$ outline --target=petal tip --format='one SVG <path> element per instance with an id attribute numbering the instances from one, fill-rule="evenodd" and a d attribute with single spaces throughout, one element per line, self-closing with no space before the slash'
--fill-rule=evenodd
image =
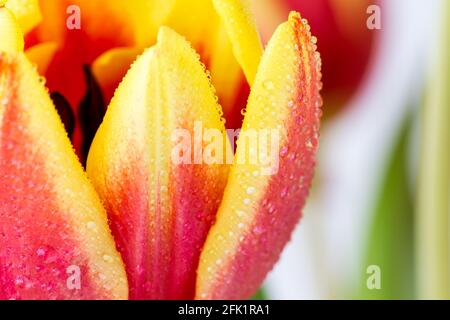
<path id="1" fill-rule="evenodd" d="M 7 8 L 3 6 L 0 6 L 0 51 L 11 52 L 22 52 L 24 48 L 24 40 L 22 32 L 18 22 L 13 13 Z"/>

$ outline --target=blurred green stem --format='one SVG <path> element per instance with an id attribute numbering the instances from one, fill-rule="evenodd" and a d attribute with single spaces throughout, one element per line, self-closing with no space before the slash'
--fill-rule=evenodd
<path id="1" fill-rule="evenodd" d="M 370 230 L 365 258 L 365 262 L 362 266 L 362 276 L 356 298 L 363 299 L 411 299 L 415 297 L 414 286 L 414 228 L 413 201 L 409 183 L 410 182 L 407 169 L 409 138 L 411 134 L 412 117 L 408 114 L 395 142 L 386 165 L 386 169 L 381 182 L 373 213 L 373 219 Z M 367 268 L 374 265 L 379 267 L 381 272 L 381 288 L 376 291 L 367 286 Z"/>
<path id="2" fill-rule="evenodd" d="M 450 146 L 450 1 L 444 0 L 443 2 L 441 33 L 429 85 L 426 102 L 423 110 L 420 159 L 420 168 L 418 185 L 417 212 L 417 242 L 418 290 L 419 298 L 426 299 L 450 299 L 449 230 Z"/>
<path id="3" fill-rule="evenodd" d="M 264 289 L 262 288 L 260 289 L 259 289 L 257 293 L 250 299 L 252 300 L 267 300 L 267 297 Z"/>

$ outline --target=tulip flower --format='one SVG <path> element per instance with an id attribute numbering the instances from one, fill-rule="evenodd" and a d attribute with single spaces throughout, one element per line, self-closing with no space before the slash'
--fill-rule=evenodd
<path id="1" fill-rule="evenodd" d="M 251 12 L 243 0 L 214 0 L 211 7 L 217 19 L 223 33 L 211 37 L 203 35 L 207 16 L 194 23 L 182 13 L 188 9 L 177 6 L 167 9 L 175 24 L 159 27 L 153 44 L 143 50 L 120 81 L 90 148 L 85 172 L 77 158 L 46 85 L 29 55 L 23 53 L 21 13 L 14 13 L 13 6 L 0 2 L 0 202 L 0 299 L 246 299 L 256 291 L 277 260 L 299 218 L 311 184 L 318 144 L 321 109 L 321 59 L 307 21 L 296 12 L 291 12 L 288 20 L 279 26 L 263 53 Z M 215 84 L 232 96 L 241 85 L 240 74 L 244 74 L 251 87 L 234 161 L 220 162 L 220 152 L 231 148 L 234 141 L 228 137 L 220 101 L 216 96 Z M 267 173 L 266 162 L 254 161 L 255 149 L 243 132 L 267 132 L 278 133 L 270 143 L 268 159 L 277 164 Z M 129 32 L 134 36 L 134 51 L 148 35 L 139 28 L 149 13 L 140 12 L 134 21 L 128 14 L 131 7 L 124 7 L 127 30 L 116 36 L 116 41 Z M 173 138 L 176 132 L 187 133 L 200 148 L 187 157 L 184 148 L 182 158 L 193 162 L 176 162 L 181 141 Z M 106 40 L 100 36 L 91 38 L 79 35 L 81 49 L 70 53 L 70 45 L 61 51 L 55 61 L 63 61 L 66 54 L 77 63 L 85 40 L 92 44 Z M 115 11 L 108 7 L 99 13 L 97 2 L 91 1 L 86 13 L 94 22 L 97 12 L 100 20 L 92 25 L 99 26 L 107 12 L 120 12 L 118 3 Z M 41 22 L 43 39 L 55 35 L 70 38 L 69 32 L 53 28 Z M 59 9 L 52 0 L 40 3 L 50 11 Z M 73 87 L 73 94 L 56 98 L 72 102 L 77 96 Z M 107 59 L 120 59 L 126 54 L 116 51 Z M 269 144 L 261 142 L 257 147 L 259 155 Z M 109 70 L 104 64 L 102 73 L 114 75 L 117 70 Z M 221 146 L 208 154 L 211 141 Z M 65 71 L 49 66 L 50 74 Z M 98 52 L 82 52 L 84 56 L 95 57 Z M 136 1 L 136 3 L 156 4 L 160 1 Z M 86 26 L 86 34 L 97 29 Z M 57 26 L 59 17 L 55 15 L 53 23 Z M 206 132 L 216 133 L 207 139 Z M 216 26 L 207 32 L 217 32 Z M 72 72 L 73 65 L 64 72 Z M 80 79 L 69 79 L 72 84 Z"/>

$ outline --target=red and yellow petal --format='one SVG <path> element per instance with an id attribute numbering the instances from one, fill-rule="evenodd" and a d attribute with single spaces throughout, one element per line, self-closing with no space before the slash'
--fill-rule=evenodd
<path id="1" fill-rule="evenodd" d="M 239 139 L 236 157 L 218 214 L 216 224 L 212 227 L 202 252 L 198 272 L 196 295 L 197 299 L 248 299 L 258 288 L 278 258 L 300 216 L 312 179 L 318 140 L 322 101 L 319 92 L 321 87 L 320 56 L 316 51 L 315 38 L 311 36 L 308 25 L 298 13 L 292 12 L 288 21 L 280 26 L 269 43 L 260 65 L 250 96 L 243 126 Z M 271 162 L 262 161 L 263 154 L 257 154 L 259 161 L 247 154 L 266 148 L 270 151 Z M 251 145 L 251 140 L 244 142 L 251 130 L 259 134 L 258 146 Z M 269 133 L 279 133 L 279 140 L 275 139 L 266 140 L 260 137 Z"/>
<path id="2" fill-rule="evenodd" d="M 130 299 L 189 299 L 194 297 L 195 275 L 201 248 L 215 216 L 227 179 L 228 169 L 226 165 L 200 163 L 196 164 L 182 163 L 173 160 L 173 154 L 180 142 L 176 134 L 182 132 L 192 137 L 196 127 L 215 129 L 220 133 L 223 145 L 228 142 L 220 109 L 208 78 L 198 56 L 185 39 L 169 28 L 163 27 L 159 32 L 157 44 L 143 53 L 132 66 L 117 90 L 94 140 L 88 157 L 87 171 L 107 209 L 116 241 L 126 265 L 130 289 Z"/>
<path id="3" fill-rule="evenodd" d="M 108 226 L 106 212 L 76 157 L 58 115 L 44 86 L 33 65 L 28 61 L 23 53 L 0 53 L 0 179 L 1 183 L 0 190 L 0 299 L 127 299 L 127 283 L 124 268 Z"/>
<path id="4" fill-rule="evenodd" d="M 367 8 L 371 5 L 380 5 L 383 1 L 375 0 L 317 0 L 311 1 L 289 0 L 257 0 L 258 4 L 256 15 L 258 16 L 259 24 L 264 38 L 268 39 L 278 25 L 284 20 L 284 16 L 291 10 L 302 12 L 303 16 L 307 17 L 311 27 L 315 30 L 315 34 L 320 40 L 319 49 L 322 55 L 323 64 L 322 69 L 327 76 L 325 80 L 322 93 L 326 107 L 324 111 L 325 118 L 329 117 L 346 106 L 348 101 L 363 82 L 369 68 L 376 44 L 377 37 L 380 33 L 367 28 Z"/>

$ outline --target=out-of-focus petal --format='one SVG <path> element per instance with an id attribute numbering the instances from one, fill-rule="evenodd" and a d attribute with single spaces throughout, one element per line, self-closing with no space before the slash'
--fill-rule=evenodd
<path id="1" fill-rule="evenodd" d="M 127 284 L 125 271 L 108 226 L 106 213 L 94 189 L 87 178 L 73 151 L 62 124 L 49 96 L 33 65 L 28 61 L 23 53 L 10 54 L 0 53 L 0 182 L 0 281 L 0 299 L 127 299 Z"/>
<path id="2" fill-rule="evenodd" d="M 177 133 L 189 134 L 189 146 L 196 127 L 212 128 L 219 132 L 223 145 L 227 140 L 220 109 L 204 69 L 199 61 L 198 56 L 187 41 L 169 28 L 163 27 L 159 33 L 157 45 L 145 51 L 133 65 L 117 90 L 94 140 L 88 158 L 87 171 L 96 189 L 106 206 L 115 238 L 126 265 L 130 289 L 130 299 L 186 299 L 194 297 L 195 275 L 201 248 L 214 218 L 226 183 L 228 167 L 224 165 L 199 163 L 194 165 L 174 162 L 173 154 L 180 142 Z M 193 149 L 185 150 L 186 155 Z"/>
<path id="3" fill-rule="evenodd" d="M 319 92 L 321 87 L 320 56 L 316 51 L 315 38 L 311 36 L 308 25 L 298 13 L 292 12 L 288 21 L 280 26 L 269 43 L 261 62 L 249 100 L 242 130 L 239 137 L 236 157 L 218 214 L 216 224 L 212 227 L 202 252 L 198 272 L 196 297 L 200 299 L 242 299 L 250 297 L 258 288 L 269 270 L 273 267 L 299 218 L 311 183 L 317 150 L 322 101 Z M 258 135 L 256 147 L 254 139 L 247 139 L 253 131 Z M 273 133 L 279 133 L 279 139 L 273 139 Z M 254 150 L 260 150 L 255 157 Z M 271 152 L 260 152 L 264 149 Z"/>
<path id="4" fill-rule="evenodd" d="M 23 35 L 18 24 L 17 20 L 11 12 L 10 10 L 4 7 L 0 4 L 0 51 L 7 52 L 19 52 L 23 51 L 24 45 Z"/>
<path id="5" fill-rule="evenodd" d="M 53 42 L 48 42 L 39 44 L 30 48 L 26 51 L 27 58 L 33 63 L 37 66 L 38 73 L 42 75 L 45 74 L 55 54 L 59 47 L 57 43 Z"/>
<path id="6" fill-rule="evenodd" d="M 42 19 L 42 17 L 39 6 L 39 0 L 7 0 L 5 6 L 13 12 L 14 16 L 18 19 L 22 32 L 25 34 L 30 31 L 40 23 Z"/>
<path id="7" fill-rule="evenodd" d="M 298 0 L 261 0 L 267 2 L 271 2 L 272 7 L 276 6 L 279 10 L 269 9 L 274 12 L 281 10 L 286 14 L 291 10 L 299 11 L 309 22 L 316 36 L 320 40 L 319 49 L 322 55 L 323 67 L 323 73 L 327 75 L 325 79 L 322 93 L 325 104 L 324 113 L 325 117 L 331 116 L 337 111 L 341 110 L 362 84 L 370 67 L 370 63 L 376 46 L 376 39 L 381 34 L 381 30 L 370 30 L 367 26 L 368 15 L 367 10 L 370 5 L 381 5 L 383 0 L 324 0 L 304 1 Z M 269 39 L 272 33 L 269 28 L 264 28 L 266 21 L 264 13 L 260 17 L 260 24 L 265 30 L 264 38 Z M 259 0 L 252 0 L 258 3 Z M 283 19 L 282 15 L 279 19 Z"/>
<path id="8" fill-rule="evenodd" d="M 86 86 L 83 66 L 92 64 L 95 59 L 108 50 L 119 47 L 126 47 L 145 46 L 155 41 L 157 28 L 170 12 L 172 5 L 171 1 L 157 0 L 138 0 L 125 3 L 121 0 L 102 1 L 80 0 L 40 0 L 40 6 L 43 18 L 41 23 L 26 36 L 26 45 L 27 49 L 44 42 L 56 42 L 59 46 L 57 51 L 52 57 L 48 57 L 51 61 L 45 74 L 47 85 L 51 92 L 57 92 L 63 95 L 74 109 L 74 113 L 78 114 L 79 105 L 88 88 Z M 87 157 L 82 152 L 81 142 L 85 140 L 80 129 L 80 121 L 77 121 L 73 140 L 75 148 L 81 159 Z M 119 82 L 123 75 L 114 81 Z"/>
<path id="9" fill-rule="evenodd" d="M 257 32 L 252 23 L 253 19 L 247 6 L 239 1 L 235 1 L 230 8 L 219 3 L 216 10 L 212 0 L 176 0 L 172 10 L 164 24 L 170 27 L 187 38 L 192 44 L 211 73 L 211 80 L 216 90 L 229 128 L 239 128 L 242 124 L 241 110 L 245 105 L 249 90 L 244 71 L 248 74 L 248 79 L 252 79 L 262 51 Z M 241 30 L 237 30 L 235 26 L 226 19 L 230 18 L 237 22 Z M 231 34 L 234 29 L 238 34 Z"/>
<path id="10" fill-rule="evenodd" d="M 92 70 L 103 91 L 105 101 L 110 101 L 113 96 L 116 89 L 132 63 L 142 50 L 134 47 L 129 47 L 125 48 L 114 48 L 104 53 L 96 59 L 92 65 Z"/>
<path id="11" fill-rule="evenodd" d="M 283 2 L 289 0 L 252 0 L 253 4 L 254 12 L 257 21 L 258 29 L 261 35 L 263 44 L 265 45 L 272 35 L 278 26 L 285 21 L 286 17 L 286 5 L 283 5 Z"/>
<path id="12" fill-rule="evenodd" d="M 28 38 L 27 46 L 29 47 L 41 42 L 57 42 L 61 47 L 52 62 L 46 75 L 48 79 L 48 85 L 52 91 L 57 91 L 63 94 L 73 106 L 77 106 L 84 93 L 85 87 L 82 66 L 86 64 L 91 64 L 98 56 L 112 48 L 142 46 L 148 45 L 155 41 L 157 29 L 169 12 L 172 6 L 171 1 L 157 0 L 145 0 L 129 1 L 125 3 L 121 0 L 98 1 L 86 0 L 41 0 L 40 4 L 43 20 Z M 78 29 L 75 23 L 78 12 L 80 19 Z"/>
<path id="13" fill-rule="evenodd" d="M 217 11 L 226 27 L 227 32 L 233 46 L 233 51 L 237 60 L 242 67 L 249 83 L 252 84 L 257 71 L 263 50 L 259 35 L 256 26 L 255 19 L 251 12 L 251 5 L 250 0 L 212 0 Z"/>

